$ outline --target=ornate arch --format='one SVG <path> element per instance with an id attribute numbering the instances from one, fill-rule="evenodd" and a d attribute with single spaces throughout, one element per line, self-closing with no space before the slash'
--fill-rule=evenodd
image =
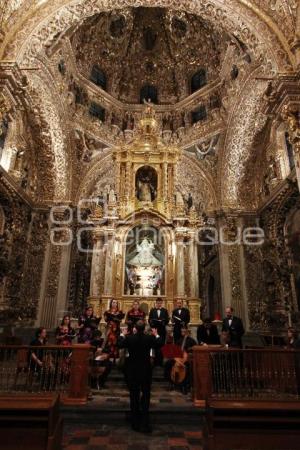
<path id="1" fill-rule="evenodd" d="M 286 71 L 292 69 L 294 64 L 294 58 L 290 50 L 288 42 L 278 25 L 263 11 L 246 0 L 228 0 L 224 2 L 220 0 L 211 0 L 197 1 L 191 0 L 179 1 L 174 5 L 173 0 L 119 0 L 115 2 L 108 0 L 58 0 L 46 2 L 42 5 L 29 7 L 24 0 L 24 12 L 20 16 L 15 25 L 5 37 L 1 57 L 29 63 L 33 61 L 40 52 L 50 46 L 69 29 L 76 26 L 90 16 L 107 10 L 141 6 L 150 7 L 167 7 L 200 15 L 205 19 L 216 24 L 230 33 L 234 33 L 241 41 L 246 43 L 251 52 L 257 56 L 272 61 L 274 70 Z"/>
<path id="2" fill-rule="evenodd" d="M 29 84 L 28 88 L 30 94 L 33 111 L 36 117 L 40 122 L 39 126 L 41 127 L 43 135 L 44 152 L 43 156 L 44 164 L 48 165 L 47 175 L 48 177 L 48 185 L 52 187 L 53 191 L 44 192 L 43 196 L 48 199 L 59 200 L 64 200 L 69 199 L 70 191 L 70 181 L 68 177 L 69 165 L 68 151 L 66 141 L 67 135 L 62 131 L 61 116 L 61 108 L 57 105 L 57 101 L 53 96 L 54 89 L 49 89 L 49 80 L 45 79 L 46 75 L 38 75 L 34 73 L 28 79 Z"/>
<path id="3" fill-rule="evenodd" d="M 112 158 L 111 150 L 109 152 L 97 159 L 92 166 L 85 175 L 78 189 L 77 194 L 75 201 L 77 202 L 81 199 L 87 199 L 100 193 L 101 189 L 108 185 L 113 189 L 115 185 L 115 170 Z"/>
<path id="4" fill-rule="evenodd" d="M 267 117 L 260 112 L 262 104 L 263 96 L 267 86 L 267 81 L 256 81 L 255 76 L 260 71 L 259 67 L 255 72 L 251 74 L 242 87 L 241 94 L 237 96 L 237 101 L 231 111 L 231 115 L 228 121 L 228 129 L 223 150 L 219 162 L 218 168 L 221 197 L 221 203 L 223 207 L 236 208 L 249 207 L 249 205 L 242 205 L 242 198 L 240 194 L 241 185 L 245 172 L 246 166 L 252 150 L 255 137 L 262 129 L 266 122 Z"/>
<path id="5" fill-rule="evenodd" d="M 202 203 L 202 207 L 198 208 L 198 209 L 206 211 L 211 211 L 218 208 L 218 204 L 217 195 L 214 187 L 213 186 L 213 182 L 209 175 L 205 173 L 198 160 L 193 156 L 184 154 L 181 161 L 178 165 L 176 187 L 186 198 L 190 191 L 194 201 L 197 210 L 198 203 Z"/>

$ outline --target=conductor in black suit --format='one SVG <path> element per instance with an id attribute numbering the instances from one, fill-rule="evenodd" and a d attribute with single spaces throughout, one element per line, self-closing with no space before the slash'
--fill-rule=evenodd
<path id="1" fill-rule="evenodd" d="M 130 395 L 131 423 L 132 428 L 137 431 L 151 432 L 149 421 L 149 411 L 152 376 L 152 369 L 150 355 L 151 348 L 157 348 L 162 347 L 163 343 L 156 329 L 152 329 L 152 335 L 145 335 L 145 322 L 140 320 L 135 324 L 133 334 L 129 335 L 121 334 L 118 343 L 119 348 L 127 348 L 129 354 L 126 367 L 126 372 Z"/>
<path id="2" fill-rule="evenodd" d="M 188 309 L 184 307 L 183 306 L 183 301 L 179 298 L 176 303 L 176 308 L 173 310 L 172 315 L 172 321 L 174 325 L 173 333 L 174 339 L 174 343 L 176 344 L 181 338 L 181 329 L 189 324 L 190 320 L 190 313 Z"/>
<path id="3" fill-rule="evenodd" d="M 233 315 L 234 309 L 230 306 L 225 309 L 225 312 L 226 316 L 223 320 L 222 329 L 222 331 L 226 331 L 229 332 L 230 337 L 230 341 L 229 346 L 230 347 L 242 348 L 242 337 L 244 334 L 244 329 L 242 321 L 239 317 Z"/>

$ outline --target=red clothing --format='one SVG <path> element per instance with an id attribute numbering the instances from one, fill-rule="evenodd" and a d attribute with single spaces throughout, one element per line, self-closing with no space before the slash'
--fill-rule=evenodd
<path id="1" fill-rule="evenodd" d="M 120 321 L 124 318 L 125 314 L 121 311 L 117 310 L 115 311 L 109 310 L 104 313 L 104 318 L 107 323 L 106 340 L 106 344 L 109 350 L 110 359 L 111 358 L 117 359 L 119 355 L 119 351 L 117 345 L 117 341 L 120 334 Z"/>

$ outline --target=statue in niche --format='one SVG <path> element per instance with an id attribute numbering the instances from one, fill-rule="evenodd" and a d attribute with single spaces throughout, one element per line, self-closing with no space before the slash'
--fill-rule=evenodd
<path id="1" fill-rule="evenodd" d="M 193 205 L 193 198 L 191 193 L 188 194 L 187 203 L 188 209 L 191 209 Z"/>
<path id="2" fill-rule="evenodd" d="M 138 196 L 140 201 L 151 202 L 151 189 L 150 180 L 146 178 L 142 181 L 139 181 L 138 184 L 138 188 L 139 188 L 138 192 Z"/>
<path id="3" fill-rule="evenodd" d="M 183 197 L 181 193 L 182 192 L 177 191 L 175 195 L 175 202 L 176 206 L 182 207 L 183 205 L 184 207 L 184 202 Z"/>
<path id="4" fill-rule="evenodd" d="M 153 254 L 155 247 L 153 243 L 149 238 L 145 237 L 144 237 L 141 243 L 142 244 L 137 244 L 136 247 L 138 254 L 128 261 L 128 265 L 133 266 L 140 266 L 144 267 L 155 266 L 161 266 L 162 264 Z"/>
<path id="5" fill-rule="evenodd" d="M 139 201 L 146 202 L 152 202 L 156 197 L 157 176 L 155 170 L 151 167 L 145 166 L 140 168 L 137 172 L 136 177 L 136 183 L 137 197 Z"/>
<path id="6" fill-rule="evenodd" d="M 263 182 L 263 192 L 265 196 L 268 196 L 273 188 L 276 186 L 279 180 L 277 165 L 275 158 L 271 155 L 268 159 L 267 164 L 267 169 L 265 175 L 264 173 Z"/>
<path id="7" fill-rule="evenodd" d="M 110 189 L 108 196 L 108 203 L 111 204 L 115 204 L 116 202 L 116 195 L 113 189 Z"/>

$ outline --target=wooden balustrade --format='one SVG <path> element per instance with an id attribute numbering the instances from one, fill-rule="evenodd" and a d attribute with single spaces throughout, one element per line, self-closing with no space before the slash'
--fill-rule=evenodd
<path id="1" fill-rule="evenodd" d="M 300 388 L 300 351 L 269 348 L 259 349 L 226 349 L 220 346 L 194 346 L 193 351 L 193 398 L 195 406 L 204 408 L 204 450 L 227 450 L 233 448 L 246 450 L 262 448 L 269 450 L 295 450 L 299 447 L 300 431 L 300 404 L 299 400 Z"/>
<path id="2" fill-rule="evenodd" d="M 229 399 L 270 399 L 277 400 L 289 398 L 293 399 L 298 398 L 300 390 L 300 351 L 268 348 L 260 349 L 229 349 L 219 346 L 194 346 L 193 351 L 193 397 L 195 406 L 205 406 L 205 402 L 210 398 Z"/>
<path id="3" fill-rule="evenodd" d="M 37 347 L 23 346 L 0 346 L 0 393 L 28 393 L 40 395 L 45 393 L 58 392 L 63 403 L 74 404 L 81 404 L 87 402 L 89 390 L 89 370 L 91 355 L 91 346 L 83 344 L 68 346 L 41 346 Z M 42 359 L 42 365 L 39 365 L 31 356 L 33 352 Z"/>

